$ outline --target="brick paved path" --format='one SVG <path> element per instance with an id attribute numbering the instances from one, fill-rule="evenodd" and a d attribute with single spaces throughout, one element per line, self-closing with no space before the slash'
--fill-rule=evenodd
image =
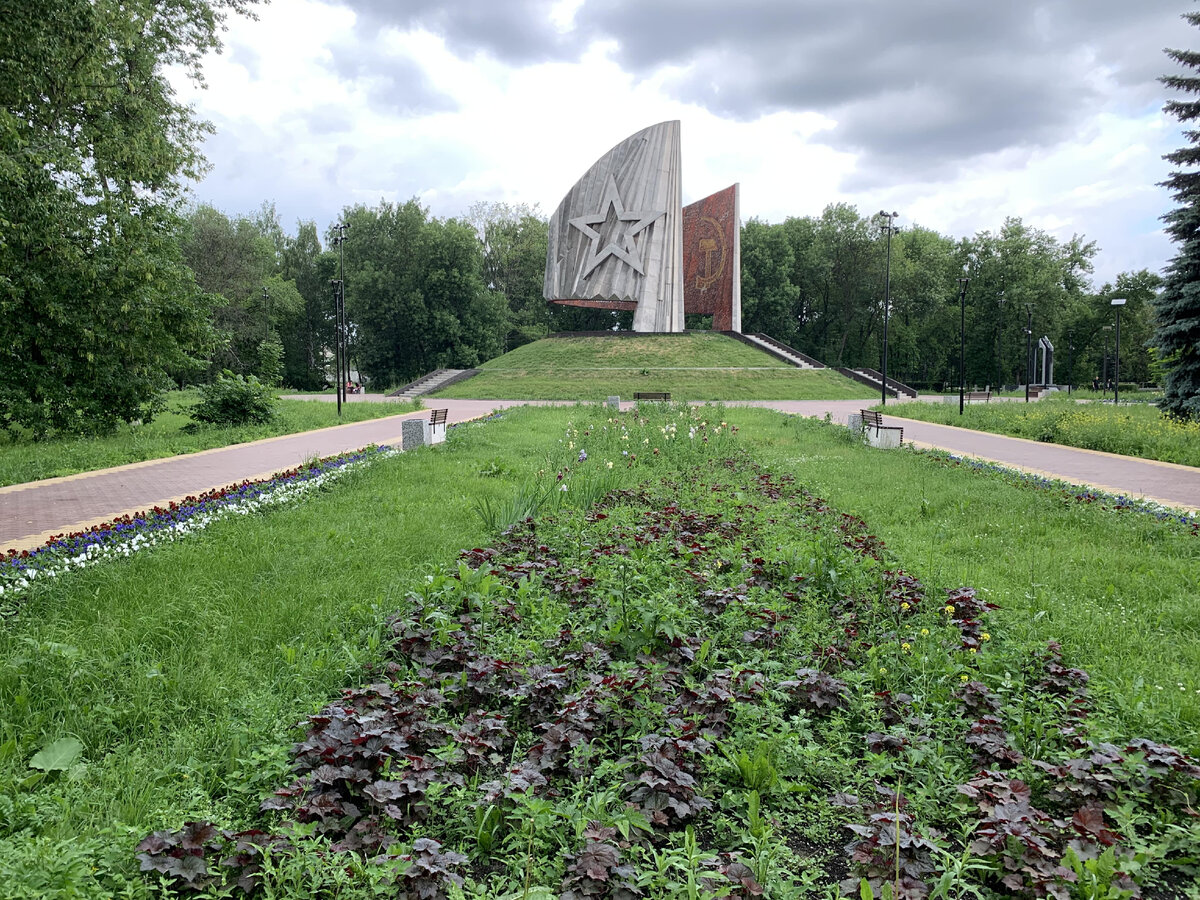
<path id="1" fill-rule="evenodd" d="M 52 535 L 75 530 L 228 484 L 260 478 L 300 465 L 307 459 L 359 449 L 370 444 L 399 444 L 402 419 L 428 415 L 417 412 L 65 477 L 0 488 L 0 548 L 33 549 Z M 905 440 L 1011 465 L 1042 474 L 1192 510 L 1200 509 L 1200 469 L 1083 450 L 890 417 L 905 428 Z M 767 407 L 794 414 L 822 417 L 828 412 L 839 423 L 866 404 L 864 400 L 843 401 L 745 401 L 726 404 Z M 436 400 L 438 407 L 446 406 L 450 423 L 482 417 L 495 409 L 524 404 L 519 401 Z"/>

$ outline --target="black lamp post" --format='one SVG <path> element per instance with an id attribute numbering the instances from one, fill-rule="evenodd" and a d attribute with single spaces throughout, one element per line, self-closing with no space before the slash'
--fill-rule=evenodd
<path id="1" fill-rule="evenodd" d="M 894 211 L 890 213 L 880 210 L 879 216 L 887 220 L 887 224 L 884 227 L 887 234 L 887 250 L 885 274 L 884 329 L 883 338 L 881 398 L 882 405 L 886 405 L 888 386 L 888 333 L 890 302 L 890 273 L 891 237 L 895 230 L 894 219 L 899 213 Z"/>
<path id="2" fill-rule="evenodd" d="M 997 381 L 996 390 L 1000 393 L 1003 389 L 1003 352 L 1004 310 L 1006 302 L 1004 274 L 1001 274 L 1001 287 L 998 301 L 999 319 L 997 337 Z"/>
<path id="3" fill-rule="evenodd" d="M 959 299 L 960 303 L 960 387 L 959 393 L 960 407 L 960 417 L 964 412 L 965 388 L 965 296 L 970 279 L 966 274 L 965 268 L 963 275 L 958 278 L 960 293 Z"/>
<path id="4" fill-rule="evenodd" d="M 345 295 L 344 284 L 344 244 L 347 239 L 345 232 L 351 227 L 345 223 L 336 223 L 332 229 L 336 233 L 331 242 L 339 247 L 339 277 L 337 281 L 337 293 L 335 299 L 335 336 L 339 344 L 339 351 L 334 355 L 340 358 L 338 373 L 339 411 L 340 416 L 341 398 L 346 396 L 346 384 L 349 380 L 348 335 L 344 299 Z"/>
<path id="5" fill-rule="evenodd" d="M 1069 355 L 1068 364 L 1068 396 L 1072 394 L 1073 378 L 1073 330 L 1068 330 L 1067 334 L 1068 338 L 1068 351 Z"/>
<path id="6" fill-rule="evenodd" d="M 342 365 L 341 319 L 339 311 L 340 303 L 341 281 L 333 278 L 330 282 L 333 293 L 335 317 L 334 349 L 335 353 L 335 386 L 337 401 L 337 412 L 340 419 L 342 412 L 342 408 L 344 384 L 341 379 Z"/>
<path id="7" fill-rule="evenodd" d="M 1115 356 L 1114 365 L 1114 405 L 1119 404 L 1119 364 L 1120 342 L 1120 313 L 1121 309 L 1126 303 L 1126 298 L 1111 298 L 1111 304 L 1116 310 Z"/>
<path id="8" fill-rule="evenodd" d="M 1033 304 L 1027 303 L 1025 305 L 1027 312 L 1027 325 L 1025 331 L 1027 338 L 1027 348 L 1025 396 L 1025 402 L 1028 403 L 1030 399 L 1030 383 L 1032 376 L 1033 367 L 1032 358 L 1032 312 Z"/>

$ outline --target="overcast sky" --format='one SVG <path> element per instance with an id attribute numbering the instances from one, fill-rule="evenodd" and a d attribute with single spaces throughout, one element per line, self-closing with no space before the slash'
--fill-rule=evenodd
<path id="1" fill-rule="evenodd" d="M 1078 233 L 1098 243 L 1095 286 L 1127 269 L 1160 270 L 1173 253 L 1158 219 L 1172 204 L 1157 183 L 1170 171 L 1161 155 L 1182 145 L 1179 126 L 1160 112 L 1169 93 L 1155 78 L 1175 70 L 1162 48 L 1200 48 L 1200 33 L 1179 17 L 1197 4 L 1175 0 L 907 0 L 301 0 L 274 0 L 255 21 L 231 20 L 223 54 L 205 61 L 206 91 L 180 81 L 180 94 L 217 128 L 204 150 L 213 167 L 193 196 L 235 215 L 272 199 L 291 232 L 297 219 L 314 219 L 323 233 L 345 205 L 418 198 L 437 216 L 459 215 L 479 200 L 537 204 L 548 215 L 583 172 L 614 144 L 648 124 L 681 119 L 684 203 L 740 181 L 743 219 L 817 215 L 828 204 L 845 200 L 865 213 L 897 209 L 901 226 L 917 223 L 956 237 L 999 228 L 1008 215 L 1067 239 Z"/>

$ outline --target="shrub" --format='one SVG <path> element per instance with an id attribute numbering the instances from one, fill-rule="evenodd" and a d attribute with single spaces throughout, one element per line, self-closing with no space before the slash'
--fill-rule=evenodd
<path id="1" fill-rule="evenodd" d="M 201 399 L 190 411 L 191 417 L 197 422 L 220 425 L 266 424 L 276 415 L 277 400 L 273 392 L 253 376 L 246 378 L 240 375 L 227 374 L 219 375 L 215 382 L 199 387 Z"/>

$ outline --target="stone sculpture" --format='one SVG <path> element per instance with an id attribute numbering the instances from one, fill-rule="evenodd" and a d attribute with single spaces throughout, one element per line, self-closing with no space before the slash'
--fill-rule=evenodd
<path id="1" fill-rule="evenodd" d="M 547 301 L 568 305 L 634 310 L 633 330 L 641 332 L 676 332 L 684 329 L 683 228 L 679 121 L 669 121 L 643 129 L 612 148 L 589 169 L 562 201 L 550 220 L 544 292 Z"/>

